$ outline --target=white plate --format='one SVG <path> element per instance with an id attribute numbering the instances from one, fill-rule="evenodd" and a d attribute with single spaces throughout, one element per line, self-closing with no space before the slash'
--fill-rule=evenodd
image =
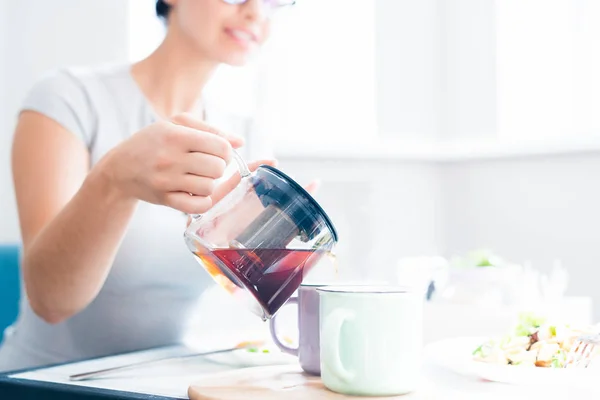
<path id="1" fill-rule="evenodd" d="M 240 368 L 275 365 L 293 364 L 298 363 L 298 358 L 276 350 L 269 349 L 269 353 L 255 352 L 250 352 L 244 349 L 232 351 L 232 352 L 216 354 L 206 357 L 206 359 L 219 364 Z"/>
<path id="2" fill-rule="evenodd" d="M 489 381 L 520 385 L 577 385 L 581 387 L 599 387 L 595 382 L 600 374 L 598 369 L 562 369 L 488 364 L 472 360 L 472 353 L 481 343 L 485 342 L 486 338 L 463 337 L 442 340 L 428 345 L 425 350 L 425 355 L 429 362 L 462 375 L 475 377 Z"/>

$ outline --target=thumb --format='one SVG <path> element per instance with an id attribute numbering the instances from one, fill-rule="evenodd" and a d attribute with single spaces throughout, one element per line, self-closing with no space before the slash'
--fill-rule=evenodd
<path id="1" fill-rule="evenodd" d="M 308 193 L 312 195 L 316 194 L 321 185 L 321 181 L 319 179 L 315 179 L 317 180 L 314 180 L 305 186 L 304 188 Z"/>

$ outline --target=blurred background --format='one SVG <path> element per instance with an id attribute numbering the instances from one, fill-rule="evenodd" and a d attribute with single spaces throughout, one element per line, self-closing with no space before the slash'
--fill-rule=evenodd
<path id="1" fill-rule="evenodd" d="M 600 2 L 593 0 L 299 0 L 296 7 L 281 14 L 274 27 L 276 32 L 261 56 L 244 69 L 223 68 L 209 89 L 210 97 L 242 115 L 258 114 L 265 130 L 272 135 L 280 167 L 303 183 L 319 177 L 323 182 L 317 197 L 338 227 L 340 274 L 349 279 L 396 280 L 398 261 L 406 257 L 462 255 L 473 249 L 487 248 L 517 263 L 529 263 L 542 272 L 549 273 L 557 259 L 570 275 L 566 294 L 591 297 L 596 306 L 600 305 L 600 272 L 595 255 L 600 224 L 600 63 Z M 0 243 L 18 244 L 20 237 L 10 169 L 10 149 L 16 112 L 27 90 L 45 71 L 60 66 L 135 61 L 144 57 L 160 42 L 164 29 L 154 15 L 153 0 L 0 0 Z M 594 315 L 600 319 L 600 306 Z"/>

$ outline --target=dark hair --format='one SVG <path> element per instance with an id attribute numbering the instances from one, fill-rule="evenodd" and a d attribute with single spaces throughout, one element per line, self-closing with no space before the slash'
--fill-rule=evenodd
<path id="1" fill-rule="evenodd" d="M 157 0 L 156 3 L 156 12 L 157 16 L 161 18 L 166 20 L 168 17 L 171 7 L 169 4 L 165 3 L 165 1 L 163 0 Z"/>

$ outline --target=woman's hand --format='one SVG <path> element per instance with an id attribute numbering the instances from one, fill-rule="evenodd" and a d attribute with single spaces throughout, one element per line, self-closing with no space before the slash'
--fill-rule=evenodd
<path id="1" fill-rule="evenodd" d="M 108 177 L 118 191 L 126 197 L 138 199 L 155 204 L 165 205 L 189 214 L 202 213 L 212 207 L 216 180 L 222 177 L 231 156 L 232 147 L 236 148 L 244 144 L 240 137 L 228 136 L 186 113 L 174 117 L 169 121 L 158 122 L 143 129 L 115 148 L 95 167 Z M 220 191 L 215 197 L 221 198 Z"/>

